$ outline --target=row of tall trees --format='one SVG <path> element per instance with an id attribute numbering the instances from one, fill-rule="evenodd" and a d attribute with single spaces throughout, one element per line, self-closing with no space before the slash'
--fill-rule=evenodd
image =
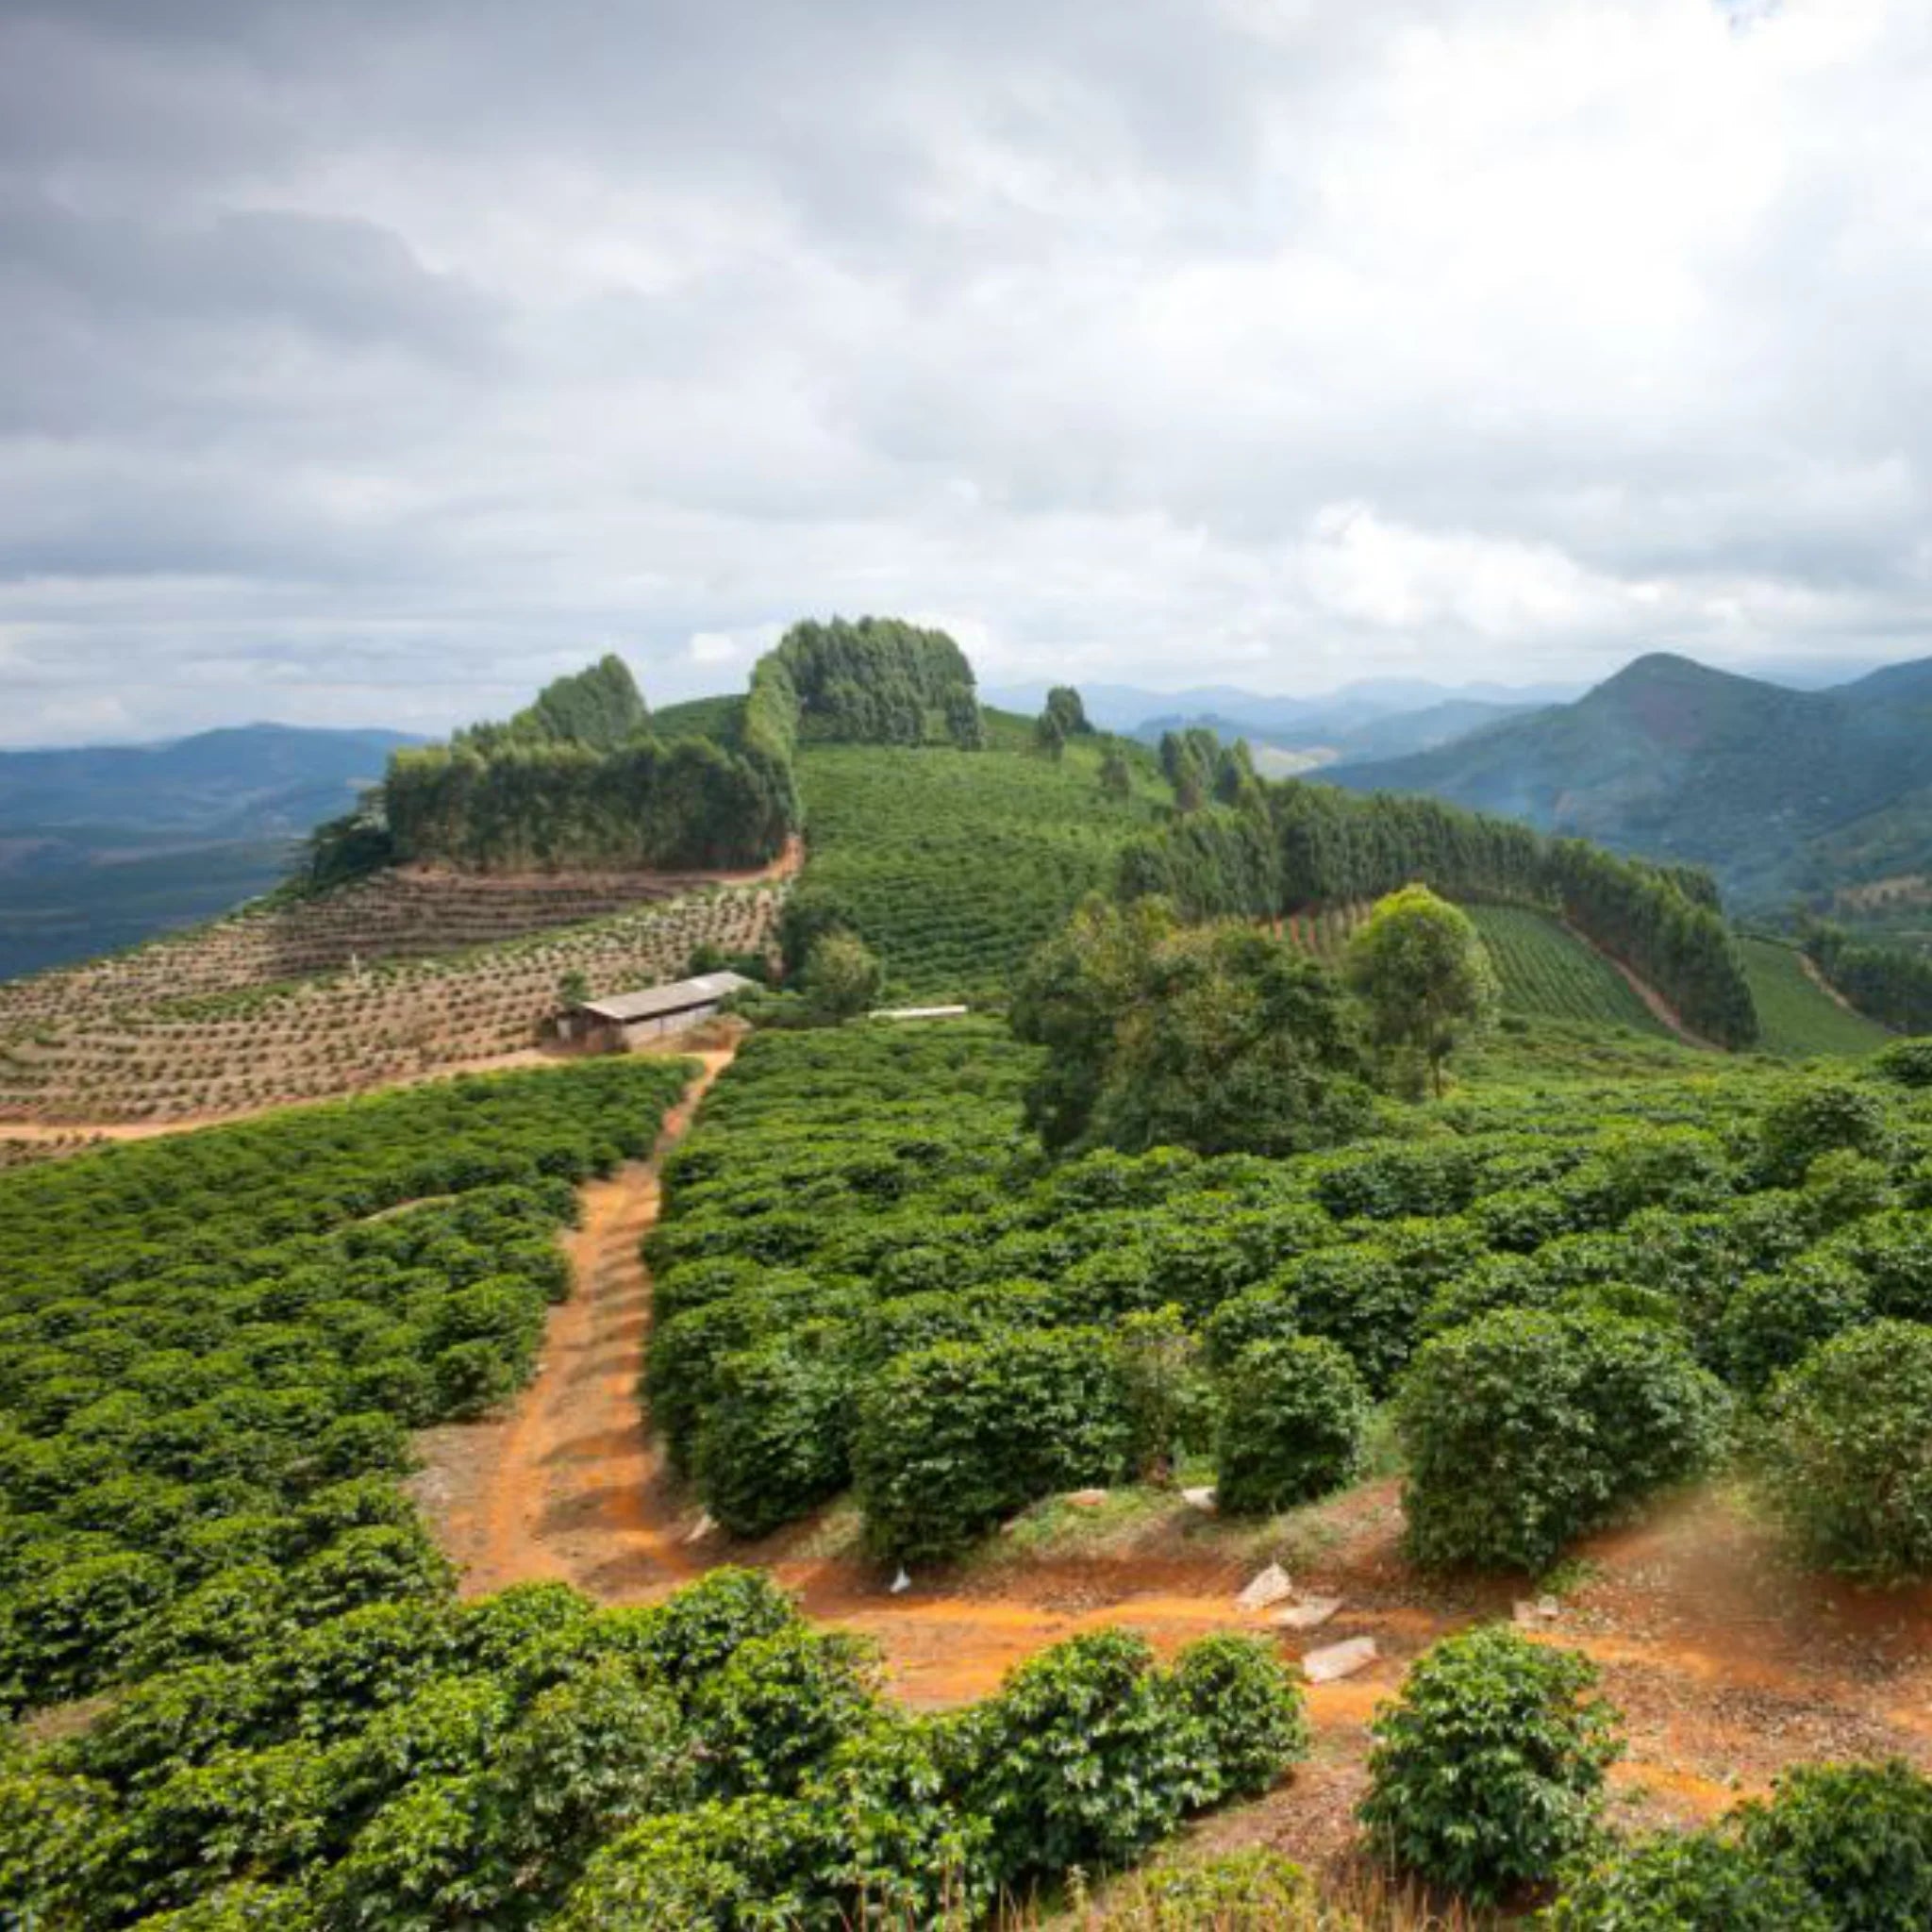
<path id="1" fill-rule="evenodd" d="M 983 734 L 972 667 L 957 642 L 943 631 L 920 627 L 896 619 L 867 617 L 855 620 L 805 621 L 793 625 L 759 667 L 769 700 L 791 701 L 794 735 L 849 742 L 914 745 L 941 741 L 969 750 L 982 747 Z"/>
<path id="2" fill-rule="evenodd" d="M 1547 840 L 1525 826 L 1424 798 L 1380 793 L 1362 796 L 1292 780 L 1274 783 L 1234 775 L 1232 763 L 1216 767 L 1216 783 L 1239 793 L 1241 803 L 1184 809 L 1167 826 L 1131 841 L 1121 858 L 1118 886 L 1124 897 L 1164 896 L 1191 919 L 1237 916 L 1272 921 L 1319 907 L 1376 898 L 1414 882 L 1450 897 L 1521 902 L 1553 909 L 1657 989 L 1693 1030 L 1726 1047 L 1745 1047 L 1757 1039 L 1757 1024 L 1742 965 L 1708 878 L 1683 868 L 1659 868 L 1621 858 L 1578 840 Z M 1198 779 L 1200 760 L 1190 733 L 1171 736 L 1162 762 Z"/>
<path id="3" fill-rule="evenodd" d="M 1804 949 L 1834 989 L 1866 1016 L 1907 1035 L 1932 1034 L 1932 960 L 1900 948 L 1860 944 L 1838 925 L 1820 924 L 1806 928 Z"/>

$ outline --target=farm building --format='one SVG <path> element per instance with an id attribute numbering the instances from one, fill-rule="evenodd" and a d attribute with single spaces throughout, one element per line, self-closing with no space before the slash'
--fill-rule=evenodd
<path id="1" fill-rule="evenodd" d="M 755 982 L 726 970 L 641 991 L 574 1004 L 559 1027 L 564 1038 L 583 1043 L 593 1051 L 625 1051 L 642 1042 L 676 1033 L 716 1014 L 726 998 L 751 987 Z"/>

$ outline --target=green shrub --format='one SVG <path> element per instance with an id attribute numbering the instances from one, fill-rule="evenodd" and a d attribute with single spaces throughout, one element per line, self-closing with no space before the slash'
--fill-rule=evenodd
<path id="1" fill-rule="evenodd" d="M 1124 1631 L 1105 1631 L 1072 1639 L 1019 1665 L 997 1694 L 964 1715 L 955 1748 L 964 1766 L 963 1795 L 967 1807 L 989 1820 L 991 1867 L 1001 1884 L 1081 1867 L 1110 1868 L 1127 1863 L 1172 1830 L 1190 1803 L 1202 1803 L 1213 1790 L 1214 1774 L 1201 1740 L 1181 1722 L 1145 1640 Z"/>
<path id="2" fill-rule="evenodd" d="M 1205 1740 L 1206 1758 L 1197 1803 L 1210 1805 L 1230 1799 L 1257 1797 L 1273 1787 L 1293 1762 L 1306 1756 L 1310 1740 L 1299 1682 L 1267 1640 L 1229 1634 L 1202 1639 L 1181 1650 L 1169 1674 L 1174 1704 Z"/>
<path id="3" fill-rule="evenodd" d="M 1203 1328 L 1203 1356 L 1208 1366 L 1218 1377 L 1231 1369 L 1236 1359 L 1253 1344 L 1291 1340 L 1303 1332 L 1294 1293 L 1276 1280 L 1245 1291 L 1225 1301 L 1209 1315 Z"/>
<path id="4" fill-rule="evenodd" d="M 1560 1895 L 1545 1916 L 1552 1932 L 1836 1932 L 1840 1924 L 1797 1877 L 1728 1837 L 1716 1832 L 1665 1833 L 1612 1849 L 1567 1878 Z"/>
<path id="5" fill-rule="evenodd" d="M 1770 1184 L 1790 1186 L 1802 1182 L 1812 1162 L 1821 1156 L 1845 1149 L 1882 1159 L 1890 1151 L 1890 1137 L 1883 1102 L 1874 1092 L 1842 1078 L 1816 1077 L 1794 1086 L 1765 1109 L 1758 1127 L 1759 1156 Z"/>
<path id="6" fill-rule="evenodd" d="M 1274 1280 L 1294 1300 L 1300 1327 L 1307 1334 L 1329 1338 L 1345 1349 L 1373 1391 L 1385 1393 L 1409 1357 L 1432 1285 L 1425 1268 L 1406 1268 L 1390 1247 L 1379 1242 L 1321 1249 L 1290 1264 Z"/>
<path id="7" fill-rule="evenodd" d="M 1872 1309 L 1865 1279 L 1847 1260 L 1827 1253 L 1802 1256 L 1778 1273 L 1746 1279 L 1725 1311 L 1721 1329 L 1723 1357 L 1730 1378 L 1746 1391 L 1759 1391 L 1820 1343 L 1872 1318 Z"/>
<path id="8" fill-rule="evenodd" d="M 1217 1501 L 1223 1510 L 1239 1515 L 1266 1515 L 1311 1499 L 1348 1483 L 1360 1470 L 1372 1405 L 1368 1389 L 1346 1353 L 1334 1342 L 1314 1336 L 1252 1343 L 1237 1358 L 1219 1381 L 1220 1419 L 1217 1445 Z"/>
<path id="9" fill-rule="evenodd" d="M 1875 1071 L 1896 1085 L 1915 1089 L 1932 1086 L 1932 1036 L 1898 1040 L 1889 1044 L 1876 1055 L 1872 1063 Z"/>
<path id="10" fill-rule="evenodd" d="M 521 1890 L 555 1904 L 599 1844 L 654 1812 L 675 1809 L 691 1801 L 696 1788 L 696 1741 L 682 1726 L 677 1704 L 664 1692 L 640 1681 L 635 1672 L 614 1658 L 541 1694 L 501 1745 L 491 1767 L 491 1786 L 506 1822 L 504 1842 L 519 1861 Z"/>
<path id="11" fill-rule="evenodd" d="M 1820 1346 L 1774 1386 L 1752 1447 L 1761 1495 L 1812 1561 L 1856 1575 L 1883 1579 L 1932 1571 L 1932 1329 L 1913 1323 L 1884 1321 L 1853 1329 Z"/>
<path id="12" fill-rule="evenodd" d="M 1692 1361 L 1679 1339 L 1648 1324 L 1605 1314 L 1504 1311 L 1434 1339 L 1419 1353 L 1397 1402 L 1397 1422 L 1409 1470 L 1404 1496 L 1411 1551 L 1424 1563 L 1491 1565 L 1540 1572 L 1575 1537 L 1613 1520 L 1656 1489 L 1697 1475 L 1716 1458 L 1724 1441 L 1729 1404 L 1721 1385 Z"/>
<path id="13" fill-rule="evenodd" d="M 990 1902 L 992 1889 L 987 1864 L 989 1831 L 986 1822 L 950 1802 L 935 1721 L 913 1719 L 881 1707 L 863 1729 L 843 1740 L 804 1790 L 820 1857 L 819 1880 L 838 1898 L 850 1924 L 934 1925 L 975 1919 Z"/>
<path id="14" fill-rule="evenodd" d="M 1599 1826 L 1605 1771 L 1620 1753 L 1613 1711 L 1593 1691 L 1596 1670 L 1581 1655 L 1534 1644 L 1507 1626 L 1491 1624 L 1441 1641 L 1416 1660 L 1398 1697 L 1379 1710 L 1372 1723 L 1371 1785 L 1359 1811 L 1378 1853 L 1393 1864 L 1478 1902 L 1494 1902 L 1521 1886 L 1543 1881 L 1591 1841 Z"/>
<path id="15" fill-rule="evenodd" d="M 491 1787 L 482 1773 L 418 1780 L 390 1801 L 360 1830 L 344 1857 L 330 1871 L 323 1890 L 323 1908 L 329 1924 L 391 1932 L 441 1932 L 453 1925 L 502 1923 L 512 1908 L 519 1872 L 504 1840 L 505 1814 L 491 1801 Z"/>
<path id="16" fill-rule="evenodd" d="M 116 1796 L 109 1787 L 92 1779 L 34 1769 L 12 1770 L 0 1762 L 0 1900 L 24 1927 L 42 1922 L 53 1927 L 86 1924 L 92 1915 L 120 1853 Z"/>
<path id="17" fill-rule="evenodd" d="M 801 1779 L 841 1741 L 863 1728 L 873 1707 L 879 1670 L 875 1643 L 848 1632 L 820 1630 L 796 1620 L 782 1629 L 746 1641 L 701 1686 L 690 1703 L 690 1719 L 700 1746 L 706 1785 L 720 1797 L 759 1792 L 793 1796 Z"/>
<path id="18" fill-rule="evenodd" d="M 767 1932 L 810 1924 L 810 1874 L 819 1855 L 814 1821 L 807 1806 L 791 1801 L 752 1796 L 648 1819 L 599 1850 L 553 1924 L 558 1932 Z"/>
<path id="19" fill-rule="evenodd" d="M 1932 1784 L 1902 1760 L 1877 1765 L 1821 1765 L 1801 1767 L 1780 1777 L 1771 1801 L 1745 1807 L 1740 1822 L 1743 1844 L 1757 1858 L 1789 1872 L 1826 1906 L 1829 1924 L 1840 1932 L 1920 1932 L 1932 1922 Z"/>
<path id="20" fill-rule="evenodd" d="M 718 1366 L 714 1402 L 705 1419 L 696 1455 L 696 1477 L 712 1516 L 733 1535 L 757 1538 L 845 1489 L 850 1475 L 849 1428 L 854 1390 L 849 1360 L 849 1330 L 840 1323 L 804 1324 L 744 1352 L 726 1357 Z"/>
<path id="21" fill-rule="evenodd" d="M 1124 1474 L 1132 1433 L 1107 1336 L 1099 1330 L 1024 1331 L 977 1343 L 943 1343 L 890 1363 L 861 1396 L 854 1451 L 856 1485 L 871 1543 L 884 1556 L 906 1557 L 951 1556 L 1015 1509 L 1058 1491 L 1117 1480 Z"/>

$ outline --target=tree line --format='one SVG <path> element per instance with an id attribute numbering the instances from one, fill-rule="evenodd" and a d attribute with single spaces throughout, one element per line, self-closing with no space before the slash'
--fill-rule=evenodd
<path id="1" fill-rule="evenodd" d="M 1117 884 L 1123 897 L 1164 896 L 1191 919 L 1229 916 L 1274 921 L 1325 905 L 1379 897 L 1412 882 L 1451 897 L 1512 901 L 1552 909 L 1656 988 L 1694 1031 L 1727 1048 L 1749 1046 L 1757 1038 L 1757 1021 L 1742 965 L 1708 876 L 1682 867 L 1660 868 L 1615 856 L 1582 840 L 1545 838 L 1525 826 L 1423 797 L 1378 793 L 1361 797 L 1296 780 L 1270 782 L 1255 776 L 1242 750 L 1192 742 L 1212 733 L 1170 734 L 1161 751 L 1178 797 L 1213 799 L 1128 843 L 1121 856 Z"/>
<path id="2" fill-rule="evenodd" d="M 1932 1034 L 1932 961 L 1899 948 L 1860 944 L 1838 925 L 1820 924 L 1808 926 L 1803 936 L 1804 950 L 1832 987 L 1866 1017 L 1907 1034 Z"/>

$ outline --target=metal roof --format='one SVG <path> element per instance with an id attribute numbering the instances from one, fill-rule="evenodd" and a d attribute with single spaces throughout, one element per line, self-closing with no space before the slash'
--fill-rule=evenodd
<path id="1" fill-rule="evenodd" d="M 729 971 L 709 974 L 651 989 L 577 1003 L 575 1010 L 600 1019 L 622 1024 L 669 1015 L 700 1006 L 713 1004 L 755 985 L 752 980 Z"/>

